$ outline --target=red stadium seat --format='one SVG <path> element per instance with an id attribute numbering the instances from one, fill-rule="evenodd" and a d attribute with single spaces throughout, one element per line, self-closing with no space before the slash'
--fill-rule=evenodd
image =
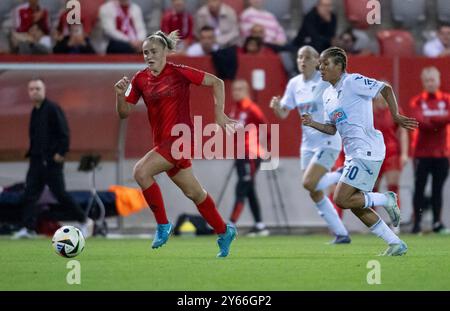
<path id="1" fill-rule="evenodd" d="M 367 22 L 367 15 L 369 11 L 367 7 L 367 2 L 370 0 L 361 0 L 357 1 L 351 0 L 345 0 L 345 8 L 347 20 L 352 24 L 355 28 L 364 29 L 368 28 L 369 24 Z"/>
<path id="2" fill-rule="evenodd" d="M 234 9 L 238 17 L 239 17 L 242 12 L 244 9 L 244 0 L 223 0 L 223 4 L 224 3 L 228 5 Z"/>
<path id="3" fill-rule="evenodd" d="M 383 56 L 398 56 L 407 57 L 415 55 L 415 47 L 414 40 L 412 36 L 408 31 L 400 30 L 384 30 L 377 33 L 377 37 L 380 47 L 380 54 Z"/>

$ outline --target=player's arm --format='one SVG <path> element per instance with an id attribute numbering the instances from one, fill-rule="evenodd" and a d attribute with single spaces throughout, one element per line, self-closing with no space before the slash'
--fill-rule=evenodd
<path id="1" fill-rule="evenodd" d="M 225 95 L 224 82 L 219 78 L 209 73 L 205 73 L 202 83 L 203 86 L 213 87 L 214 104 L 215 120 L 217 124 L 226 130 L 228 127 L 226 126 L 230 126 L 233 131 L 235 126 L 238 122 L 228 117 L 224 112 L 225 99 Z"/>
<path id="2" fill-rule="evenodd" d="M 404 167 L 407 163 L 409 160 L 409 137 L 408 133 L 406 129 L 400 127 L 399 130 L 399 136 L 401 155 L 401 166 Z"/>
<path id="3" fill-rule="evenodd" d="M 272 108 L 273 109 L 276 116 L 281 119 L 284 119 L 288 117 L 290 110 L 285 108 L 281 106 L 281 100 L 280 96 L 274 96 L 271 101 L 270 104 L 270 108 Z"/>
<path id="4" fill-rule="evenodd" d="M 128 78 L 124 77 L 116 83 L 114 87 L 116 92 L 116 110 L 120 118 L 123 119 L 127 118 L 131 112 L 133 106 L 134 105 L 127 102 L 126 101 L 126 96 L 125 96 L 128 86 L 130 82 Z"/>
<path id="5" fill-rule="evenodd" d="M 310 114 L 303 114 L 301 118 L 302 120 L 303 125 L 311 127 L 323 133 L 330 135 L 335 135 L 337 131 L 337 129 L 335 125 L 330 123 L 320 123 L 313 120 Z"/>
<path id="6" fill-rule="evenodd" d="M 413 130 L 418 127 L 418 123 L 416 119 L 404 116 L 399 113 L 398 104 L 394 92 L 392 88 L 389 84 L 386 83 L 380 93 L 384 98 L 388 105 L 391 114 L 395 123 L 404 128 L 409 130 Z"/>

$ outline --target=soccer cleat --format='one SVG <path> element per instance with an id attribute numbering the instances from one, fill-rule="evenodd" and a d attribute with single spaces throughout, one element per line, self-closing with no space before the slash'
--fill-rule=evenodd
<path id="1" fill-rule="evenodd" d="M 351 239 L 350 236 L 346 235 L 347 236 L 341 235 L 337 235 L 334 240 L 329 243 L 330 244 L 349 244 L 351 243 Z"/>
<path id="2" fill-rule="evenodd" d="M 232 242 L 235 238 L 237 234 L 237 230 L 236 230 L 235 226 L 228 224 L 226 227 L 226 232 L 222 234 L 220 234 L 217 240 L 217 243 L 219 247 L 220 251 L 217 255 L 218 258 L 222 258 L 228 256 L 230 248 L 230 246 Z"/>
<path id="3" fill-rule="evenodd" d="M 30 230 L 25 227 L 23 227 L 12 235 L 11 239 L 15 240 L 18 239 L 29 239 L 36 238 L 37 236 L 36 232 L 32 230 Z"/>
<path id="4" fill-rule="evenodd" d="M 152 244 L 152 248 L 155 249 L 160 247 L 164 245 L 168 240 L 170 235 L 173 231 L 173 227 L 172 223 L 169 222 L 168 224 L 158 224 L 157 227 L 156 233 Z"/>
<path id="5" fill-rule="evenodd" d="M 395 244 L 390 244 L 387 250 L 383 253 L 378 256 L 401 256 L 407 253 L 408 248 L 406 244 L 402 241 L 399 242 L 401 243 Z"/>
<path id="6" fill-rule="evenodd" d="M 247 234 L 248 237 L 256 237 L 260 236 L 264 237 L 265 236 L 269 236 L 270 234 L 269 230 L 266 228 L 260 229 L 255 226 L 255 227 L 252 228 Z"/>
<path id="7" fill-rule="evenodd" d="M 400 221 L 400 210 L 397 203 L 397 196 L 394 192 L 390 191 L 387 192 L 383 194 L 387 197 L 387 203 L 384 207 L 389 216 L 393 226 L 396 227 L 399 225 Z"/>

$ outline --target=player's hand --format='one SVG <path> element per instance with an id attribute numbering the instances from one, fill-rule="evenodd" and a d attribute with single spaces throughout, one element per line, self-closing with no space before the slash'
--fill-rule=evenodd
<path id="1" fill-rule="evenodd" d="M 57 153 L 56 153 L 53 158 L 53 159 L 56 163 L 60 163 L 64 162 L 64 157 Z"/>
<path id="2" fill-rule="evenodd" d="M 124 76 L 123 78 L 116 83 L 114 87 L 117 95 L 119 95 L 123 96 L 126 92 L 127 89 L 130 82 L 128 78 L 129 77 Z"/>
<path id="3" fill-rule="evenodd" d="M 397 114 L 397 115 L 393 117 L 394 122 L 400 126 L 408 130 L 415 130 L 419 125 L 418 121 L 414 118 L 407 117 L 400 114 Z"/>
<path id="4" fill-rule="evenodd" d="M 281 99 L 280 96 L 275 96 L 271 99 L 270 104 L 270 108 L 277 110 L 281 109 L 281 105 L 280 103 Z"/>
<path id="5" fill-rule="evenodd" d="M 301 117 L 302 123 L 303 125 L 307 126 L 311 126 L 311 125 L 313 122 L 312 116 L 310 114 L 306 113 L 304 115 L 303 113 Z"/>
<path id="6" fill-rule="evenodd" d="M 232 134 L 236 132 L 236 128 L 240 126 L 239 122 L 236 120 L 229 118 L 224 112 L 216 114 L 216 122 L 221 128 L 225 130 L 227 134 Z"/>

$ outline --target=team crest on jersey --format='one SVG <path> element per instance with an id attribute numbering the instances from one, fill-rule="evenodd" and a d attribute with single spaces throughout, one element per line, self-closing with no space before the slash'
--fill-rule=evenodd
<path id="1" fill-rule="evenodd" d="M 337 124 L 347 119 L 347 116 L 344 111 L 340 108 L 333 111 L 330 116 L 331 121 L 335 124 Z"/>

